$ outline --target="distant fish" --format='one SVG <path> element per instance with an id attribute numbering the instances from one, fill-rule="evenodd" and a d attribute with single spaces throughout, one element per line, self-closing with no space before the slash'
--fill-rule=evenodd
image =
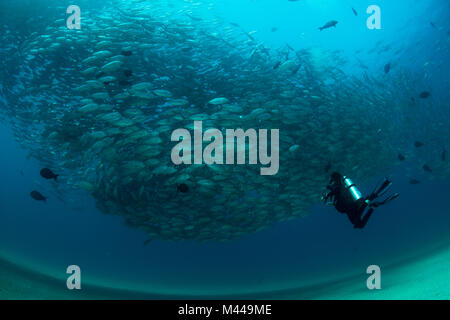
<path id="1" fill-rule="evenodd" d="M 292 75 L 294 75 L 298 72 L 301 67 L 299 64 L 298 66 L 293 69 L 292 71 Z"/>
<path id="2" fill-rule="evenodd" d="M 432 170 L 426 163 L 423 167 L 424 171 L 431 173 L 432 173 Z"/>
<path id="3" fill-rule="evenodd" d="M 442 152 L 441 156 L 441 160 L 445 162 L 447 159 L 446 155 L 446 151 L 445 148 Z"/>
<path id="4" fill-rule="evenodd" d="M 414 144 L 415 147 L 418 148 L 422 147 L 424 144 L 423 143 L 419 141 L 415 141 Z"/>
<path id="5" fill-rule="evenodd" d="M 187 13 L 185 15 L 192 19 L 192 20 L 197 21 L 202 21 L 202 19 L 197 17 L 195 17 Z"/>
<path id="6" fill-rule="evenodd" d="M 121 52 L 121 55 L 126 56 L 131 56 L 132 55 L 132 51 L 126 50 L 125 50 Z"/>
<path id="7" fill-rule="evenodd" d="M 398 158 L 400 161 L 404 161 L 405 160 L 405 156 L 401 155 L 403 154 L 398 154 Z"/>
<path id="8" fill-rule="evenodd" d="M 232 22 L 230 22 L 231 25 L 235 27 L 240 27 L 240 25 L 236 23 Z"/>
<path id="9" fill-rule="evenodd" d="M 422 183 L 419 181 L 420 180 L 415 179 L 410 179 L 409 183 L 414 185 Z"/>
<path id="10" fill-rule="evenodd" d="M 229 100 L 226 98 L 220 97 L 222 98 L 216 98 L 209 101 L 208 104 L 216 105 L 220 105 L 229 103 Z"/>
<path id="11" fill-rule="evenodd" d="M 427 91 L 424 91 L 420 93 L 419 97 L 423 99 L 425 99 L 429 97 L 430 97 L 431 93 Z"/>
<path id="12" fill-rule="evenodd" d="M 32 191 L 30 194 L 31 197 L 35 200 L 39 201 L 43 201 L 45 202 L 47 198 L 43 196 L 40 192 L 36 191 Z"/>
<path id="13" fill-rule="evenodd" d="M 189 192 L 189 187 L 184 183 L 181 184 L 177 186 L 177 191 L 183 193 L 185 193 Z"/>
<path id="14" fill-rule="evenodd" d="M 133 75 L 133 74 L 132 70 L 126 69 L 128 70 L 124 70 L 123 72 L 126 77 L 129 77 Z"/>
<path id="15" fill-rule="evenodd" d="M 356 10 L 352 7 L 352 10 L 355 16 L 358 16 L 358 14 Z"/>
<path id="16" fill-rule="evenodd" d="M 325 167 L 325 173 L 328 173 L 330 170 L 332 166 L 331 162 L 329 162 Z"/>
<path id="17" fill-rule="evenodd" d="M 253 41 L 255 41 L 255 38 L 253 36 L 254 32 L 250 32 L 245 34 L 248 36 L 249 40 L 250 39 Z"/>
<path id="18" fill-rule="evenodd" d="M 41 176 L 46 179 L 54 179 L 56 182 L 59 175 L 53 173 L 50 169 L 46 168 L 45 168 L 41 170 L 40 173 Z"/>
<path id="19" fill-rule="evenodd" d="M 278 69 L 281 64 L 281 61 L 278 61 L 273 67 L 274 70 Z"/>
<path id="20" fill-rule="evenodd" d="M 390 63 L 386 64 L 384 67 L 384 71 L 386 74 L 389 73 L 389 72 L 391 68 L 391 67 Z"/>
<path id="21" fill-rule="evenodd" d="M 328 22 L 323 26 L 318 29 L 321 31 L 325 29 L 331 28 L 332 27 L 336 27 L 336 26 L 338 23 L 338 21 L 333 20 Z"/>
<path id="22" fill-rule="evenodd" d="M 132 83 L 127 80 L 121 80 L 120 82 L 119 80 L 119 85 L 121 86 L 125 86 L 132 85 L 130 84 Z"/>
<path id="23" fill-rule="evenodd" d="M 250 58 L 252 58 L 256 53 L 258 49 L 258 47 L 255 47 L 250 54 Z"/>
<path id="24" fill-rule="evenodd" d="M 115 78 L 113 77 L 103 77 L 102 79 L 101 77 L 102 82 L 106 85 L 108 85 L 114 82 L 115 80 Z"/>
<path id="25" fill-rule="evenodd" d="M 430 22 L 430 25 L 435 29 L 437 29 L 436 25 L 432 22 Z"/>
<path id="26" fill-rule="evenodd" d="M 152 239 L 146 239 L 148 240 L 144 241 L 143 245 L 146 246 L 151 242 L 154 240 Z"/>
<path id="27" fill-rule="evenodd" d="M 279 30 L 278 29 L 277 27 L 273 27 L 271 30 L 271 32 L 275 32 Z"/>

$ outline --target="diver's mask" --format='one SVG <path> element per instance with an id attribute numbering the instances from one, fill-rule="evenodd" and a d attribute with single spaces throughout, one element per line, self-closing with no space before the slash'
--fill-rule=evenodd
<path id="1" fill-rule="evenodd" d="M 327 206 L 331 206 L 335 205 L 333 203 L 333 198 L 332 200 L 330 196 L 327 200 L 328 192 L 329 191 L 325 191 L 322 193 L 321 200 L 321 201 L 325 203 Z"/>

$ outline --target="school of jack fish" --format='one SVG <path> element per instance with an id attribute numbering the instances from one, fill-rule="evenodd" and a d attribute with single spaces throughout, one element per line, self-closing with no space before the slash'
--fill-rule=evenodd
<path id="1" fill-rule="evenodd" d="M 5 48 L 2 55 L 5 65 L 13 50 L 21 53 L 13 81 L 2 86 L 2 93 L 9 96 L 1 115 L 12 123 L 17 140 L 41 163 L 57 170 L 68 189 L 84 190 L 95 199 L 97 208 L 102 212 L 122 216 L 127 225 L 140 229 L 152 239 L 213 241 L 225 241 L 266 228 L 274 223 L 306 216 L 318 201 L 333 169 L 344 172 L 359 181 L 367 181 L 408 158 L 416 158 L 417 148 L 412 144 L 416 136 L 421 137 L 419 119 L 407 113 L 411 106 L 411 94 L 420 103 L 415 82 L 407 73 L 390 71 L 390 83 L 365 74 L 363 78 L 346 74 L 339 68 L 339 58 L 331 53 L 307 49 L 273 50 L 238 26 L 216 19 L 207 20 L 196 16 L 189 8 L 176 9 L 154 0 L 123 2 L 100 12 L 83 12 L 82 30 L 69 30 L 63 18 L 46 25 L 45 32 L 32 32 L 15 47 Z M 173 165 L 171 159 L 171 132 L 178 128 L 192 129 L 194 120 L 203 120 L 203 129 L 251 128 L 280 129 L 280 170 L 275 176 L 261 176 L 257 165 Z M 448 132 L 448 119 L 443 119 L 426 132 L 427 137 Z M 443 175 L 449 173 L 448 164 L 442 160 L 433 166 L 433 174 Z M 12 31 L 5 31 L 3 43 L 14 42 Z M 409 126 L 398 124 L 408 122 Z"/>

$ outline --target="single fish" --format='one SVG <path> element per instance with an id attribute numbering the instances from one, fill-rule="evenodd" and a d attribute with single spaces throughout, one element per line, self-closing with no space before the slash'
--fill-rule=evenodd
<path id="1" fill-rule="evenodd" d="M 126 69 L 128 70 L 124 70 L 123 73 L 126 77 L 131 77 L 133 74 L 132 70 Z"/>
<path id="2" fill-rule="evenodd" d="M 328 173 L 330 170 L 332 166 L 331 162 L 329 162 L 325 167 L 325 173 Z"/>
<path id="3" fill-rule="evenodd" d="M 432 22 L 430 22 L 430 25 L 435 29 L 437 29 L 436 25 Z"/>
<path id="4" fill-rule="evenodd" d="M 419 181 L 420 180 L 415 179 L 410 179 L 409 183 L 414 185 L 422 183 Z"/>
<path id="5" fill-rule="evenodd" d="M 403 154 L 398 154 L 398 158 L 400 161 L 404 161 L 405 160 L 405 156 L 401 155 Z"/>
<path id="6" fill-rule="evenodd" d="M 106 85 L 109 85 L 113 83 L 115 81 L 110 79 L 106 79 L 102 82 Z"/>
<path id="7" fill-rule="evenodd" d="M 43 196 L 40 192 L 36 191 L 32 191 L 30 194 L 31 197 L 35 200 L 39 201 L 43 201 L 45 202 L 47 198 Z"/>
<path id="8" fill-rule="evenodd" d="M 57 177 L 60 175 L 55 174 L 48 168 L 43 168 L 40 172 L 40 174 L 43 178 L 48 179 L 55 179 L 53 180 L 57 181 Z"/>
<path id="9" fill-rule="evenodd" d="M 431 93 L 427 91 L 424 91 L 420 93 L 419 97 L 423 99 L 425 99 L 429 97 L 430 97 Z"/>
<path id="10" fill-rule="evenodd" d="M 126 56 L 131 56 L 132 55 L 132 51 L 126 50 L 125 50 L 121 52 L 121 55 Z"/>
<path id="11" fill-rule="evenodd" d="M 250 58 L 252 58 L 256 53 L 258 49 L 258 47 L 255 47 L 250 54 Z"/>
<path id="12" fill-rule="evenodd" d="M 146 239 L 148 240 L 144 241 L 143 245 L 146 246 L 151 242 L 154 240 L 152 239 Z"/>
<path id="13" fill-rule="evenodd" d="M 425 145 L 423 143 L 419 141 L 415 141 L 414 144 L 414 145 L 416 148 L 420 148 L 421 147 Z"/>
<path id="14" fill-rule="evenodd" d="M 446 151 L 445 148 L 442 152 L 441 156 L 441 160 L 445 162 L 447 159 L 446 155 Z"/>
<path id="15" fill-rule="evenodd" d="M 358 16 L 358 14 L 356 10 L 352 7 L 352 10 L 355 16 Z"/>
<path id="16" fill-rule="evenodd" d="M 333 20 L 328 22 L 323 26 L 318 29 L 321 31 L 325 29 L 331 28 L 332 27 L 336 27 L 336 26 L 338 23 L 338 21 Z"/>
<path id="17" fill-rule="evenodd" d="M 281 64 L 281 61 L 278 61 L 273 67 L 274 70 L 278 69 Z"/>
<path id="18" fill-rule="evenodd" d="M 122 86 L 126 86 L 131 85 L 131 82 L 130 82 L 126 80 L 121 80 L 120 82 L 119 80 L 119 85 Z"/>
<path id="19" fill-rule="evenodd" d="M 177 186 L 177 192 L 185 193 L 189 192 L 189 187 L 184 183 L 183 183 Z"/>
<path id="20" fill-rule="evenodd" d="M 278 29 L 277 27 L 273 27 L 271 30 L 271 32 L 275 32 L 279 30 Z"/>
<path id="21" fill-rule="evenodd" d="M 384 67 L 384 70 L 386 74 L 389 73 L 389 72 L 391 68 L 391 66 L 389 62 L 388 65 L 387 63 Z"/>
<path id="22" fill-rule="evenodd" d="M 253 41 L 255 41 L 255 38 L 253 37 L 253 33 L 251 32 L 247 33 L 246 32 L 247 37 Z"/>
<path id="23" fill-rule="evenodd" d="M 423 167 L 424 171 L 431 173 L 432 173 L 432 170 L 426 163 Z"/>
<path id="24" fill-rule="evenodd" d="M 195 17 L 187 13 L 186 12 L 186 16 L 187 16 L 193 20 L 196 21 L 202 21 L 202 19 L 197 17 Z"/>
<path id="25" fill-rule="evenodd" d="M 301 67 L 299 64 L 298 66 L 293 69 L 292 71 L 292 75 L 294 75 L 298 72 Z"/>

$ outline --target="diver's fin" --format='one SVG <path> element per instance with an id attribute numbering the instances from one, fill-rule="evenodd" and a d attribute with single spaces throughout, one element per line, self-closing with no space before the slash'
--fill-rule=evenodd
<path id="1" fill-rule="evenodd" d="M 399 197 L 399 193 L 395 193 L 391 195 L 384 200 L 383 201 L 371 203 L 369 206 L 373 208 L 375 208 L 385 204 Z"/>
<path id="2" fill-rule="evenodd" d="M 389 179 L 386 178 L 381 185 L 379 183 L 377 186 L 372 192 L 368 198 L 369 200 L 373 200 L 378 197 L 384 194 L 388 191 L 392 184 Z"/>

